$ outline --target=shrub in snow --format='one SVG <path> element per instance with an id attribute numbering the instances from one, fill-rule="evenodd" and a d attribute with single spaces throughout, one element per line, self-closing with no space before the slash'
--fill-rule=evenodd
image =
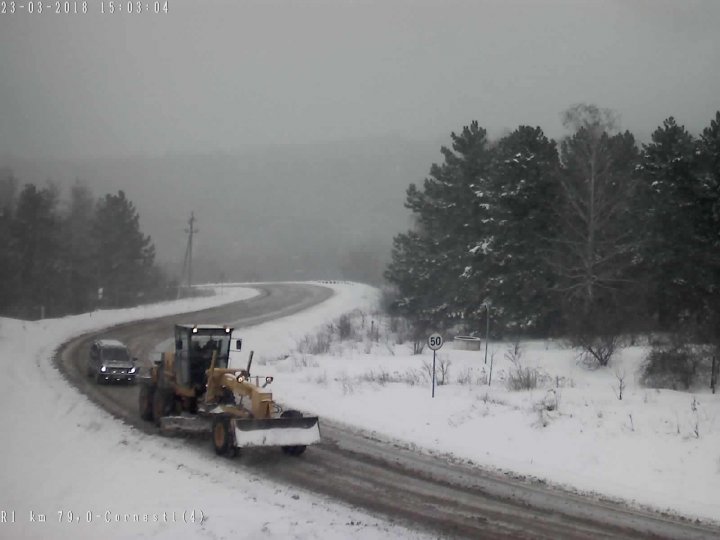
<path id="1" fill-rule="evenodd" d="M 473 383 L 472 368 L 468 367 L 461 371 L 457 378 L 457 383 L 463 385 L 469 385 Z"/>
<path id="2" fill-rule="evenodd" d="M 338 332 L 340 340 L 345 340 L 351 338 L 353 334 L 353 328 L 351 319 L 349 315 L 345 314 L 339 318 L 337 325 Z"/>
<path id="3" fill-rule="evenodd" d="M 506 380 L 506 385 L 508 389 L 514 391 L 537 389 L 539 375 L 537 369 L 532 369 L 527 367 L 523 367 L 519 362 L 514 362 L 511 368 L 509 369 Z"/>
<path id="4" fill-rule="evenodd" d="M 581 350 L 579 358 L 583 364 L 589 367 L 604 367 L 608 365 L 618 346 L 618 335 L 593 336 L 589 335 L 580 335 L 574 337 L 571 341 L 572 345 L 580 348 Z"/>
<path id="5" fill-rule="evenodd" d="M 551 421 L 559 416 L 558 410 L 559 400 L 559 396 L 554 389 L 549 389 L 543 399 L 543 400 L 536 404 L 534 408 L 538 413 L 538 426 L 546 427 Z"/>
<path id="6" fill-rule="evenodd" d="M 618 400 L 622 400 L 625 387 L 626 386 L 625 381 L 625 377 L 626 375 L 624 370 L 620 369 L 615 369 L 614 373 L 618 383 L 617 385 L 613 387 L 618 398 Z"/>
<path id="7" fill-rule="evenodd" d="M 330 347 L 332 343 L 332 327 L 324 328 L 314 335 L 305 336 L 298 344 L 297 351 L 303 354 L 314 354 L 312 355 L 326 354 L 330 351 Z"/>
<path id="8" fill-rule="evenodd" d="M 344 395 L 351 394 L 355 393 L 355 386 L 352 380 L 351 380 L 346 376 L 345 376 L 341 379 L 342 385 L 342 390 Z"/>
<path id="9" fill-rule="evenodd" d="M 412 386 L 426 382 L 426 377 L 420 370 L 414 369 L 410 369 L 403 372 L 394 371 L 391 373 L 382 368 L 379 371 L 371 370 L 359 376 L 358 380 L 365 382 L 371 382 L 383 385 L 390 383 L 403 383 Z"/>
<path id="10" fill-rule="evenodd" d="M 523 353 L 523 348 L 519 341 L 520 340 L 515 340 L 507 349 L 504 355 L 509 362 L 513 364 L 520 364 Z"/>
<path id="11" fill-rule="evenodd" d="M 704 363 L 708 362 L 708 353 L 704 348 L 685 345 L 672 345 L 664 347 L 654 348 L 648 355 L 642 367 L 641 381 L 645 386 L 653 388 L 666 388 L 676 390 L 680 388 L 688 390 L 695 381 L 699 366 Z"/>
<path id="12" fill-rule="evenodd" d="M 439 357 L 437 366 L 438 370 L 438 384 L 441 385 L 447 384 L 445 383 L 449 381 L 450 373 L 450 369 L 451 361 L 444 357 Z"/>
<path id="13" fill-rule="evenodd" d="M 449 381 L 451 361 L 444 356 L 438 355 L 435 368 L 435 379 L 438 386 L 444 385 Z M 433 374 L 433 363 L 428 360 L 423 360 L 423 369 L 427 374 L 429 380 L 432 380 Z"/>
<path id="14" fill-rule="evenodd" d="M 553 389 L 549 389 L 546 394 L 544 398 L 542 403 L 544 410 L 549 411 L 553 411 L 557 410 L 559 402 L 559 398 L 557 392 Z"/>
<path id="15" fill-rule="evenodd" d="M 538 378 L 536 370 L 525 367 L 517 366 L 518 367 L 509 371 L 506 383 L 509 390 L 517 391 L 522 390 L 529 390 L 537 387 Z"/>

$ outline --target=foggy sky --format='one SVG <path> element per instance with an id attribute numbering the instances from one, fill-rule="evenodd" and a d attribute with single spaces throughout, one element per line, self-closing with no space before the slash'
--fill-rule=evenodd
<path id="1" fill-rule="evenodd" d="M 66 189 L 78 177 L 99 196 L 123 189 L 139 210 L 142 229 L 153 238 L 159 261 L 173 274 L 179 275 L 186 250 L 186 221 L 194 210 L 201 231 L 196 237 L 194 275 L 199 279 L 307 279 L 340 278 L 380 280 L 394 235 L 411 226 L 403 201 L 408 183 L 421 183 L 451 133 L 476 120 L 497 138 L 523 124 L 538 125 L 556 139 L 564 135 L 559 113 L 580 101 L 617 111 L 622 126 L 643 140 L 671 114 L 693 134 L 707 126 L 720 106 L 720 1 L 665 0 L 527 1 L 325 1 L 169 0 L 169 14 L 100 13 L 100 0 L 90 0 L 88 14 L 53 14 L 54 0 L 45 0 L 51 10 L 0 14 L 0 169 L 9 168 L 22 183 L 42 184 L 49 179 Z"/>
<path id="2" fill-rule="evenodd" d="M 0 15 L 0 156 L 79 157 L 229 152 L 247 145 L 311 143 L 384 136 L 437 141 L 475 119 L 497 136 L 522 124 L 540 125 L 553 137 L 563 134 L 558 113 L 576 102 L 594 103 L 620 112 L 622 126 L 643 137 L 672 114 L 693 133 L 703 128 L 720 106 L 720 42 L 717 30 L 720 2 L 708 1 L 427 1 L 327 2 L 169 0 L 169 14 L 100 14 L 99 0 L 91 1 L 89 14 L 59 15 L 55 13 Z"/>

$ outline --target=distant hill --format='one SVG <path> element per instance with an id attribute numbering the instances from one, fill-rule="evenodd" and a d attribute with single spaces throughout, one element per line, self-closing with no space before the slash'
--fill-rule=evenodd
<path id="1" fill-rule="evenodd" d="M 389 254 L 393 235 L 409 227 L 409 213 L 403 206 L 407 186 L 412 182 L 422 183 L 432 162 L 441 160 L 439 142 L 415 142 L 391 139 L 320 144 L 248 147 L 232 155 L 171 155 L 160 157 L 101 158 L 85 160 L 31 160 L 7 158 L 0 165 L 10 167 L 20 182 L 41 184 L 49 179 L 66 188 L 79 177 L 98 196 L 123 189 L 139 210 L 143 230 L 154 239 L 159 260 L 172 274 L 180 274 L 187 239 L 184 232 L 191 210 L 196 214 L 198 232 L 194 249 L 194 275 L 198 280 L 295 279 L 318 279 L 327 278 L 378 281 Z"/>

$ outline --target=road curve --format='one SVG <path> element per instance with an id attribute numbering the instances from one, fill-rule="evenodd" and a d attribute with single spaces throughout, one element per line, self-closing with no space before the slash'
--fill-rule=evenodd
<path id="1" fill-rule="evenodd" d="M 478 468 L 446 457 L 429 455 L 408 449 L 352 428 L 324 420 L 321 415 L 322 444 L 311 447 L 301 458 L 292 458 L 268 449 L 247 450 L 237 461 L 225 461 L 225 467 L 240 467 L 280 482 L 289 483 L 330 496 L 400 522 L 409 527 L 436 533 L 445 538 L 502 539 L 508 538 L 547 539 L 655 538 L 700 539 L 720 538 L 720 528 L 710 525 L 631 508 L 621 504 L 575 494 Z M 145 359 L 158 343 L 171 337 L 173 324 L 180 322 L 234 323 L 236 327 L 249 326 L 300 311 L 330 297 L 333 291 L 323 287 L 308 285 L 274 284 L 257 286 L 260 296 L 213 309 L 126 324 L 79 337 L 63 345 L 58 352 L 55 363 L 73 385 L 115 416 L 148 433 L 158 433 L 154 425 L 140 421 L 137 412 L 137 388 L 132 386 L 96 385 L 84 376 L 84 363 L 90 341 L 99 335 L 123 340 L 139 358 Z M 217 459 L 207 441 L 187 441 L 207 453 L 209 459 Z"/>

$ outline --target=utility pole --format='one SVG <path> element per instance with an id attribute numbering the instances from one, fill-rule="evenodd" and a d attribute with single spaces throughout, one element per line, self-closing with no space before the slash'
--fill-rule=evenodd
<path id="1" fill-rule="evenodd" d="M 486 309 L 486 331 L 485 335 L 486 339 L 485 352 L 485 358 L 484 363 L 487 364 L 488 347 L 489 335 L 489 329 L 490 319 L 489 304 L 490 303 L 486 302 L 482 305 L 484 305 Z"/>
<path id="2" fill-rule="evenodd" d="M 192 212 L 188 223 L 189 227 L 184 230 L 188 235 L 188 240 L 184 259 L 182 275 L 183 277 L 187 276 L 187 284 L 188 290 L 192 285 L 192 257 L 193 237 L 198 231 L 195 227 L 195 223 L 194 212 Z M 179 290 L 178 295 L 179 297 Z"/>

